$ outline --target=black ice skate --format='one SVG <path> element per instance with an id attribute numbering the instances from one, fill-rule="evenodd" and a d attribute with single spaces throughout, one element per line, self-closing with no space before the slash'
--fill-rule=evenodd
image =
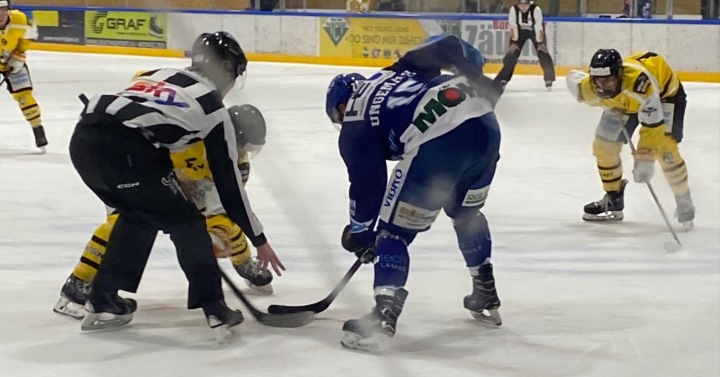
<path id="1" fill-rule="evenodd" d="M 43 154 L 46 150 L 45 146 L 46 147 L 48 143 L 43 126 L 38 126 L 36 127 L 32 127 L 33 132 L 34 134 L 36 147 L 40 149 Z"/>
<path id="2" fill-rule="evenodd" d="M 158 38 L 162 38 L 164 35 L 164 29 L 157 25 L 157 14 L 153 13 L 151 16 L 149 24 L 149 34 L 154 37 Z"/>
<path id="3" fill-rule="evenodd" d="M 547 91 L 550 92 L 552 89 L 553 81 L 545 81 L 545 86 Z"/>
<path id="4" fill-rule="evenodd" d="M 205 305 L 202 308 L 206 318 L 208 326 L 212 329 L 216 336 L 217 343 L 226 344 L 234 332 L 234 327 L 242 323 L 244 320 L 242 313 L 238 310 L 233 310 L 227 307 L 227 306 L 223 300 L 211 304 Z"/>
<path id="5" fill-rule="evenodd" d="M 241 265 L 232 264 L 237 273 L 246 281 L 247 286 L 259 293 L 267 295 L 273 293 L 273 288 L 271 284 L 273 277 L 272 273 L 267 269 L 261 268 L 258 261 L 250 257 L 246 262 Z"/>
<path id="6" fill-rule="evenodd" d="M 61 296 L 53 309 L 54 312 L 59 314 L 68 316 L 80 320 L 85 316 L 85 311 L 84 306 L 87 299 L 90 288 L 90 284 L 71 274 L 61 289 Z"/>
<path id="7" fill-rule="evenodd" d="M 98 295 L 90 293 L 88 300 L 85 305 L 86 314 L 81 324 L 81 330 L 86 331 L 91 331 L 117 327 L 125 325 L 132 321 L 133 315 L 137 308 L 137 304 L 135 300 L 122 298 L 116 293 Z"/>
<path id="8" fill-rule="evenodd" d="M 620 221 L 623 219 L 624 199 L 624 191 L 628 181 L 624 178 L 621 182 L 621 187 L 619 191 L 608 191 L 600 201 L 590 203 L 584 207 L 584 211 L 583 220 L 588 221 Z"/>
<path id="9" fill-rule="evenodd" d="M 478 269 L 478 275 L 472 277 L 473 285 L 473 289 L 472 294 L 464 297 L 464 307 L 469 310 L 472 316 L 479 321 L 497 326 L 501 326 L 502 322 L 498 309 L 501 303 L 497 293 L 494 280 L 492 264 L 488 263 L 481 265 Z"/>
<path id="10" fill-rule="evenodd" d="M 683 195 L 675 197 L 677 205 L 676 214 L 678 221 L 683 227 L 687 231 L 688 231 L 694 228 L 695 207 L 694 206 L 689 192 Z"/>
<path id="11" fill-rule="evenodd" d="M 401 312 L 408 293 L 405 289 L 401 288 L 396 290 L 384 290 L 387 291 L 375 296 L 376 305 L 370 313 L 358 319 L 352 319 L 345 322 L 343 326 L 344 336 L 341 341 L 341 345 L 346 348 L 378 353 L 386 351 L 389 347 L 390 340 L 395 334 L 396 330 L 397 320 Z"/>

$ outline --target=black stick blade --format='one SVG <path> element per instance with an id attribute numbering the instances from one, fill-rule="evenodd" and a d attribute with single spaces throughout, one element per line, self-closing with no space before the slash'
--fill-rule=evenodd
<path id="1" fill-rule="evenodd" d="M 276 305 L 275 304 L 268 306 L 268 312 L 272 314 L 282 314 L 286 315 L 290 314 L 308 312 L 315 314 L 322 312 L 327 306 L 317 305 L 321 303 L 314 304 L 300 306 L 296 306 Z"/>
<path id="2" fill-rule="evenodd" d="M 261 324 L 272 327 L 290 328 L 301 327 L 310 323 L 314 318 L 315 313 L 308 311 L 300 311 L 302 312 L 297 312 L 277 314 L 273 313 L 268 314 L 260 313 L 262 314 L 258 320 Z"/>

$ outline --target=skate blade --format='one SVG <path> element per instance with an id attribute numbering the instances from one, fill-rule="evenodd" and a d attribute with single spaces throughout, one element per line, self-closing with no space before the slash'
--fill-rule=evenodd
<path id="1" fill-rule="evenodd" d="M 592 214 L 584 213 L 582 218 L 586 221 L 593 222 L 608 222 L 621 221 L 624 217 L 622 211 L 609 211 L 611 212 L 606 212 L 599 214 Z"/>
<path id="2" fill-rule="evenodd" d="M 247 279 L 243 279 L 248 287 L 250 288 L 255 295 L 261 295 L 265 296 L 270 295 L 273 293 L 273 288 L 271 283 L 269 283 L 263 286 L 259 286 L 254 284 L 248 280 Z"/>
<path id="3" fill-rule="evenodd" d="M 85 312 L 84 305 L 77 304 L 71 301 L 66 298 L 61 296 L 58 301 L 53 308 L 53 312 L 58 314 L 67 316 L 78 320 L 82 320 L 85 316 Z"/>
<path id="4" fill-rule="evenodd" d="M 44 155 L 45 153 L 46 155 L 46 147 L 42 146 L 44 147 L 39 147 L 39 150 L 40 154 Z"/>
<path id="5" fill-rule="evenodd" d="M 222 325 L 211 329 L 215 335 L 216 341 L 219 345 L 225 345 L 229 343 L 232 339 L 236 333 L 235 329 L 237 325 L 233 326 Z"/>
<path id="6" fill-rule="evenodd" d="M 85 316 L 81 324 L 81 331 L 94 331 L 123 326 L 131 322 L 133 317 L 133 313 L 122 315 L 118 315 L 110 313 L 96 313 L 88 312 Z"/>
<path id="7" fill-rule="evenodd" d="M 480 311 L 472 311 L 470 312 L 473 318 L 485 324 L 493 325 L 498 327 L 502 325 L 502 319 L 497 308 L 496 309 L 492 309 Z"/>
<path id="8" fill-rule="evenodd" d="M 340 343 L 344 348 L 373 353 L 381 353 L 387 351 L 389 348 L 391 337 L 385 334 L 380 333 L 378 334 L 374 334 L 366 338 L 364 338 L 360 335 L 354 332 L 349 331 L 345 331 L 342 339 Z"/>

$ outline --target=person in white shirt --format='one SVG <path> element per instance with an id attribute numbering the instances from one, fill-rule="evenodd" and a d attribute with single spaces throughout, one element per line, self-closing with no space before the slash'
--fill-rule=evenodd
<path id="1" fill-rule="evenodd" d="M 500 82 L 504 87 L 511 79 L 516 65 L 520 56 L 523 47 L 528 40 L 532 41 L 537 53 L 538 58 L 544 74 L 545 85 L 549 92 L 555 79 L 555 75 L 554 64 L 548 50 L 544 26 L 542 11 L 540 7 L 530 0 L 518 0 L 516 4 L 509 10 L 509 22 L 511 34 L 511 39 L 508 51 L 503 60 L 503 67 L 494 80 Z"/>

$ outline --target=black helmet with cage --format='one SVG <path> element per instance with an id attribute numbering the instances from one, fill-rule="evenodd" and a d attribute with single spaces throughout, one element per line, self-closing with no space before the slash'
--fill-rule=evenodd
<path id="1" fill-rule="evenodd" d="M 599 49 L 593 56 L 591 60 L 589 69 L 591 88 L 600 98 L 606 99 L 615 97 L 621 92 L 622 88 L 623 62 L 620 53 L 614 49 Z"/>
<path id="2" fill-rule="evenodd" d="M 215 83 L 219 90 L 224 91 L 229 90 L 234 84 L 236 79 L 246 72 L 248 61 L 238 41 L 229 33 L 222 31 L 211 33 L 204 33 L 199 36 L 193 44 L 191 52 L 191 70 L 199 72 Z"/>

